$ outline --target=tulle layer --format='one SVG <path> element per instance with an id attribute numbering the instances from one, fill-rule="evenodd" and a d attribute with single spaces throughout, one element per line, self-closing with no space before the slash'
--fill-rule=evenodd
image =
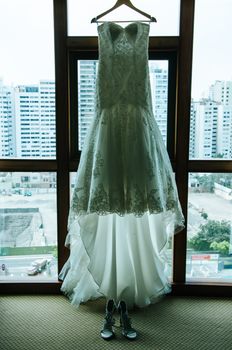
<path id="1" fill-rule="evenodd" d="M 82 302 L 100 297 L 112 298 L 116 301 L 123 299 L 127 302 L 129 309 L 135 305 L 143 307 L 157 301 L 160 296 L 170 291 L 170 285 L 168 275 L 168 258 L 166 254 L 169 240 L 174 231 L 175 214 L 168 212 L 151 215 L 146 213 L 140 218 L 136 218 L 132 213 L 121 217 L 116 214 L 101 216 L 95 214 L 83 215 L 71 223 L 66 241 L 66 245 L 70 247 L 70 256 L 63 268 L 59 277 L 64 280 L 62 287 L 62 291 L 67 294 L 73 304 L 78 306 Z"/>

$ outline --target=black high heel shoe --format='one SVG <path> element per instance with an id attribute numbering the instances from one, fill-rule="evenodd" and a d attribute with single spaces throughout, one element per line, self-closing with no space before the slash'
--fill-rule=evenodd
<path id="1" fill-rule="evenodd" d="M 110 301 L 109 299 L 106 305 L 106 314 L 104 319 L 103 328 L 101 331 L 101 337 L 105 340 L 109 340 L 115 337 L 115 335 L 114 331 L 112 327 L 114 326 L 115 322 L 114 317 L 113 319 L 113 314 L 116 308 L 114 301 L 114 300 L 111 299 Z"/>
<path id="2" fill-rule="evenodd" d="M 131 327 L 131 320 L 128 316 L 128 313 L 126 304 L 124 301 L 120 301 L 118 305 L 118 311 L 120 314 L 120 322 L 122 329 L 122 333 L 127 339 L 132 340 L 136 339 L 137 338 L 137 334 L 136 330 Z"/>

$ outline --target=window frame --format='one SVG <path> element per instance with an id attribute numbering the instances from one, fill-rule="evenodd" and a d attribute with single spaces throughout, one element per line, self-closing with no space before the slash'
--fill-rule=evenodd
<path id="1" fill-rule="evenodd" d="M 96 57 L 97 49 L 97 37 L 67 37 L 67 0 L 53 0 L 54 10 L 55 71 L 56 97 L 56 148 L 57 156 L 56 160 L 0 160 L 1 171 L 57 171 L 57 209 L 58 231 L 58 270 L 60 271 L 69 256 L 69 251 L 65 246 L 65 241 L 67 230 L 67 224 L 69 204 L 69 175 L 72 170 L 76 171 L 78 160 L 78 156 L 75 160 L 75 153 L 70 143 L 70 129 L 73 125 L 70 116 L 71 97 L 70 88 L 70 75 L 72 69 L 70 63 L 72 52 L 88 53 L 89 57 Z M 188 178 L 189 172 L 232 172 L 232 162 L 228 161 L 206 160 L 189 160 L 189 141 L 191 94 L 192 54 L 193 48 L 194 0 L 181 0 L 180 17 L 180 29 L 178 37 L 151 37 L 149 41 L 149 54 L 163 52 L 174 52 L 177 58 L 176 84 L 175 89 L 176 103 L 174 124 L 170 123 L 173 128 L 170 135 L 173 140 L 170 147 L 172 164 L 175 172 L 179 196 L 187 226 Z M 186 257 L 186 248 L 187 238 L 186 228 L 174 237 L 173 273 L 172 294 L 177 295 L 201 295 L 232 296 L 232 283 L 185 283 Z M 60 293 L 61 280 L 54 283 L 25 283 L 21 282 L 13 283 L 1 283 L 1 293 L 53 293 Z"/>

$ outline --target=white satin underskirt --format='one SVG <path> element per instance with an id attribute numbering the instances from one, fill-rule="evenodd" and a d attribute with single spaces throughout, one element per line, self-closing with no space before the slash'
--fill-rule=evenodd
<path id="1" fill-rule="evenodd" d="M 122 217 L 116 214 L 102 216 L 95 214 L 89 214 L 76 218 L 70 225 L 65 245 L 70 248 L 70 255 L 59 276 L 63 281 L 61 290 L 70 298 L 72 304 L 77 305 L 88 300 L 102 297 L 111 298 L 116 301 L 125 299 L 130 309 L 134 306 L 143 307 L 155 302 L 162 295 L 170 292 L 170 284 L 168 276 L 168 260 L 166 253 L 169 239 L 174 233 L 175 214 L 170 212 L 154 214 L 145 213 L 142 217 L 137 218 L 132 214 L 128 214 Z"/>

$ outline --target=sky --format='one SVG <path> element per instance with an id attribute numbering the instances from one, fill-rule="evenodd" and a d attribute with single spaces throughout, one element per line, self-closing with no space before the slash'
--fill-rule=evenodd
<path id="1" fill-rule="evenodd" d="M 54 55 L 53 32 L 53 0 L 0 0 L 0 76 L 5 84 L 31 84 L 43 79 L 54 79 Z M 195 14 L 194 49 L 193 62 L 192 95 L 195 99 L 206 96 L 208 87 L 216 80 L 232 80 L 232 46 L 231 42 L 232 24 L 231 18 L 232 10 L 232 0 L 195 0 L 196 5 Z M 115 0 L 68 0 L 68 35 L 97 35 L 96 24 L 90 24 L 91 19 L 115 4 Z M 132 0 L 135 6 L 157 18 L 157 23 L 152 23 L 150 32 L 151 36 L 170 35 L 178 35 L 179 9 L 180 0 L 143 0 L 142 5 L 140 0 Z M 138 14 L 124 6 L 122 6 L 104 19 L 106 20 L 129 19 L 135 20 L 141 18 Z"/>

